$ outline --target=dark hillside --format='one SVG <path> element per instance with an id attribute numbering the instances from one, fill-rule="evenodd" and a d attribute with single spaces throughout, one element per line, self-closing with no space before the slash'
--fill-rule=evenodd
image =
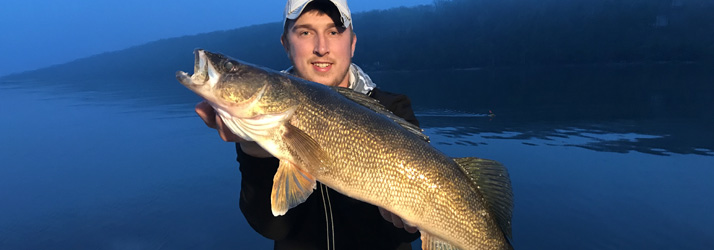
<path id="1" fill-rule="evenodd" d="M 670 62 L 714 62 L 714 2 L 702 0 L 456 0 L 449 1 L 437 0 L 431 5 L 356 13 L 353 18 L 358 39 L 358 45 L 354 61 L 370 70 L 461 69 L 465 68 L 591 64 Z M 228 30 L 161 40 L 123 50 L 98 55 L 61 65 L 9 76 L 5 79 L 42 78 L 147 78 L 164 76 L 169 77 L 178 69 L 191 69 L 191 51 L 198 47 L 222 52 L 243 60 L 272 68 L 285 68 L 288 62 L 278 39 L 281 31 L 281 23 L 270 23 Z"/>

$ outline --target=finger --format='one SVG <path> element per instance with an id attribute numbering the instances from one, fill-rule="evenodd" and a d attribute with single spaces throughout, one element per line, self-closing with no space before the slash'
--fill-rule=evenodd
<path id="1" fill-rule="evenodd" d="M 404 229 L 408 232 L 410 233 L 414 233 L 418 231 L 418 228 L 411 226 L 407 223 L 403 221 L 400 217 L 392 213 L 387 210 L 380 207 L 378 207 L 379 209 L 380 214 L 383 218 L 384 219 L 389 222 L 392 222 L 395 227 Z"/>
<path id="2" fill-rule="evenodd" d="M 380 214 L 386 221 L 391 222 L 391 213 L 390 213 L 386 210 L 380 207 L 378 207 Z"/>
<path id="3" fill-rule="evenodd" d="M 404 224 L 404 228 L 407 232 L 412 233 L 414 233 L 418 231 L 419 230 L 415 227 L 411 226 L 406 223 L 402 223 Z"/>
<path id="4" fill-rule="evenodd" d="M 206 125 L 212 128 L 217 128 L 216 123 L 216 114 L 214 109 L 205 100 L 203 101 L 198 103 L 195 107 L 195 112 L 199 115 Z"/>
<path id="5" fill-rule="evenodd" d="M 216 115 L 215 118 L 216 124 L 216 128 L 218 131 L 220 136 L 223 140 L 227 142 L 232 141 L 233 137 L 233 133 L 226 127 L 218 115 Z"/>
<path id="6" fill-rule="evenodd" d="M 395 227 L 400 228 L 404 228 L 404 225 L 402 220 L 401 219 L 401 218 L 394 214 L 391 214 L 391 220 Z"/>

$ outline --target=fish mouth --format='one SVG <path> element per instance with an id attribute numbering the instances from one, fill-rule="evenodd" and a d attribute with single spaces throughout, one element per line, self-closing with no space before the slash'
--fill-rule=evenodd
<path id="1" fill-rule="evenodd" d="M 175 74 L 178 81 L 187 87 L 196 87 L 204 85 L 208 83 L 210 86 L 214 86 L 217 82 L 220 76 L 220 75 L 210 61 L 207 55 L 205 50 L 201 49 L 197 49 L 193 51 L 195 56 L 194 67 L 194 74 L 190 76 L 187 72 L 179 71 Z"/>

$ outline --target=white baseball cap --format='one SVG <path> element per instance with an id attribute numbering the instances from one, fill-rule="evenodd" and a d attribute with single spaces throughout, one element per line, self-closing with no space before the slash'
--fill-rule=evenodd
<path id="1" fill-rule="evenodd" d="M 315 1 L 317 0 L 288 0 L 286 6 L 284 13 L 285 18 L 284 21 L 284 26 L 287 19 L 297 19 L 300 15 L 306 6 L 311 2 Z M 343 24 L 343 27 L 347 28 L 352 25 L 351 14 L 348 6 L 346 0 L 328 0 L 336 6 L 339 11 L 341 15 L 341 20 Z"/>

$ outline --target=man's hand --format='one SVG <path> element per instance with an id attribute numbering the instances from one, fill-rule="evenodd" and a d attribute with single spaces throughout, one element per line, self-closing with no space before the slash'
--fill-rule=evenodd
<path id="1" fill-rule="evenodd" d="M 394 226 L 398 228 L 404 228 L 407 232 L 411 233 L 415 233 L 419 230 L 415 227 L 410 226 L 405 223 L 401 218 L 394 214 L 380 207 L 378 207 L 380 213 L 383 218 L 389 222 L 393 223 Z"/>
<path id="2" fill-rule="evenodd" d="M 195 107 L 195 111 L 208 127 L 218 130 L 220 137 L 227 142 L 235 142 L 239 143 L 243 152 L 254 157 L 258 157 L 263 158 L 272 157 L 272 155 L 266 151 L 255 142 L 245 140 L 235 134 L 225 125 L 220 117 L 216 113 L 212 106 L 205 101 L 201 101 Z"/>

